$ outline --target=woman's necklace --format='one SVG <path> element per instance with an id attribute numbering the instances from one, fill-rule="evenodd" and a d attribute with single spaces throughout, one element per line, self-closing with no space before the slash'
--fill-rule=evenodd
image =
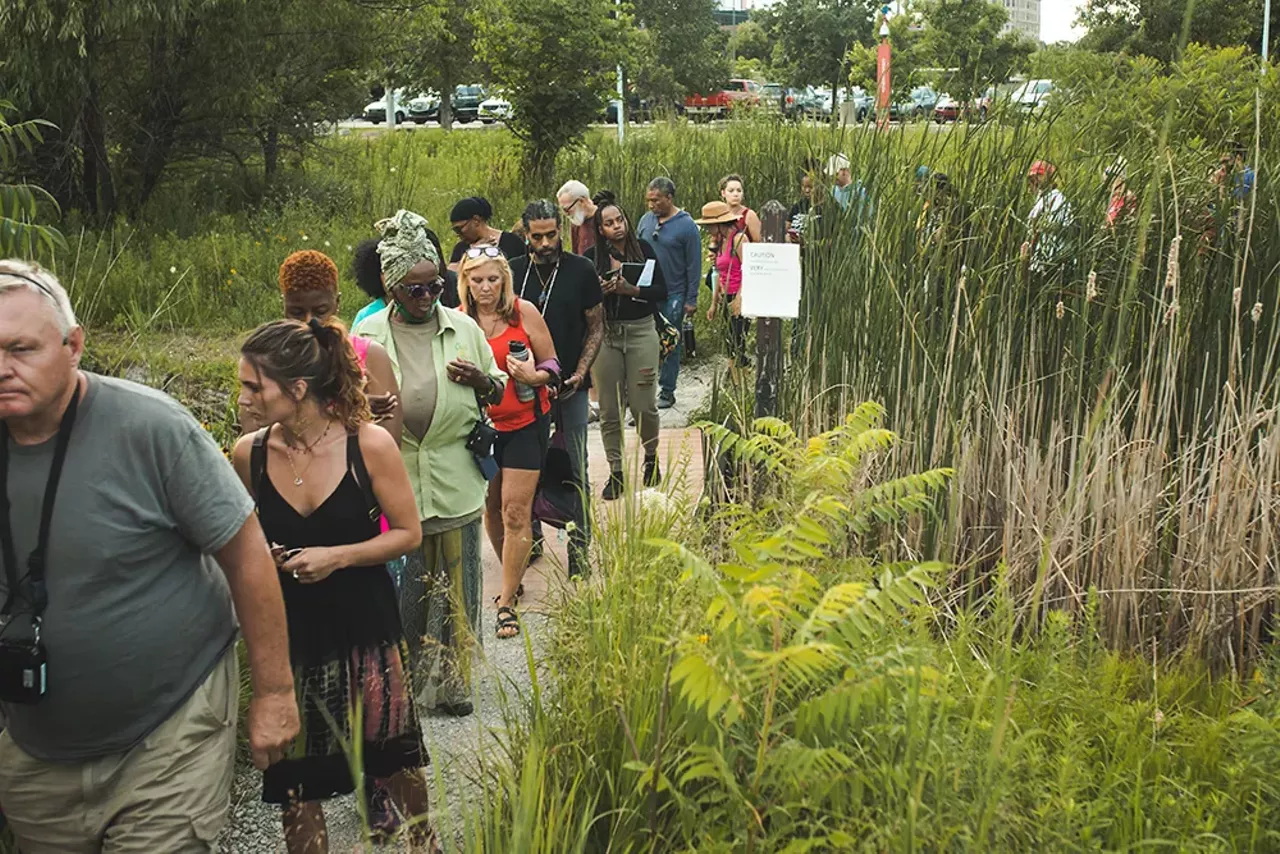
<path id="1" fill-rule="evenodd" d="M 294 486 L 302 486 L 304 482 L 302 475 L 310 468 L 310 461 L 305 465 L 301 474 L 297 469 L 292 449 L 286 436 L 284 444 L 287 458 L 294 476 Z M 309 444 L 304 444 L 299 450 L 299 454 L 305 454 L 313 460 L 312 451 L 327 435 L 332 426 L 333 422 L 329 421 L 325 429 L 315 441 Z"/>

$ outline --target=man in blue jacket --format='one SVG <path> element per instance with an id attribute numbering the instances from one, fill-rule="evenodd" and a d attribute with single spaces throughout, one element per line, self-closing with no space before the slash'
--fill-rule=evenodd
<path id="1" fill-rule="evenodd" d="M 657 177 L 649 183 L 646 196 L 649 212 L 642 217 L 637 230 L 639 237 L 652 245 L 667 282 L 668 296 L 662 313 L 677 329 L 681 329 L 686 315 L 693 315 L 697 308 L 698 290 L 702 277 L 702 247 L 700 230 L 690 215 L 675 205 L 676 186 L 668 177 Z M 669 409 L 675 404 L 675 391 L 681 357 L 681 343 L 663 362 L 660 373 L 658 409 Z"/>

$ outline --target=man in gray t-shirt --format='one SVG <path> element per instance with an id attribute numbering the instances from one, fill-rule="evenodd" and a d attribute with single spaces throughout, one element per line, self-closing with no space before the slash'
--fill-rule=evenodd
<path id="1" fill-rule="evenodd" d="M 24 852 L 208 850 L 225 820 L 234 755 L 237 685 L 234 645 L 238 611 L 253 677 L 248 738 L 260 768 L 279 758 L 298 727 L 280 585 L 249 497 L 218 447 L 187 411 L 159 391 L 78 371 L 84 338 L 58 280 L 33 265 L 0 260 L 0 451 L 6 455 L 11 551 L 17 565 L 0 573 L 0 602 L 12 603 L 0 637 L 5 641 L 30 639 L 34 607 L 27 576 L 63 415 L 78 400 L 52 515 L 46 557 L 47 598 L 40 634 L 47 657 L 47 691 L 35 704 L 0 703 L 7 729 L 0 737 L 0 802 Z"/>

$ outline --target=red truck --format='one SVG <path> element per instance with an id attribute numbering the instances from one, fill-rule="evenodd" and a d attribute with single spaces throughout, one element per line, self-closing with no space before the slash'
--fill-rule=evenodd
<path id="1" fill-rule="evenodd" d="M 753 80 L 735 79 L 730 81 L 722 90 L 710 95 L 693 94 L 687 97 L 685 103 L 685 114 L 697 120 L 726 118 L 735 107 L 742 105 L 759 106 L 762 85 Z"/>

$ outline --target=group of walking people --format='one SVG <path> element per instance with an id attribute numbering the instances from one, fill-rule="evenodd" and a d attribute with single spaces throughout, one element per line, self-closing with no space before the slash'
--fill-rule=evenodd
<path id="1" fill-rule="evenodd" d="M 226 818 L 233 769 L 240 679 L 235 640 L 242 636 L 251 679 L 247 742 L 263 777 L 263 800 L 281 806 L 285 841 L 291 853 L 328 850 L 323 800 L 362 787 L 375 832 L 401 832 L 413 851 L 439 850 L 429 821 L 420 713 L 465 716 L 473 711 L 472 674 L 482 615 L 482 552 L 485 535 L 503 567 L 494 620 L 497 638 L 517 637 L 524 571 L 541 553 L 541 519 L 567 529 L 569 574 L 586 572 L 591 529 L 586 433 L 595 395 L 610 475 L 600 495 L 615 500 L 627 490 L 623 410 L 631 410 L 644 452 L 638 480 L 657 486 L 659 411 L 674 405 L 683 327 L 696 309 L 705 258 L 699 224 L 711 229 L 711 256 L 730 304 L 741 282 L 741 243 L 758 236 L 759 220 L 741 200 L 741 180 L 733 177 L 697 220 L 675 204 L 675 184 L 661 177 L 648 185 L 648 212 L 635 224 L 615 196 L 569 181 L 555 199 L 530 202 L 515 234 L 493 227 L 491 205 L 479 196 L 458 201 L 449 218 L 457 243 L 448 260 L 425 218 L 405 209 L 386 219 L 354 255 L 355 280 L 373 297 L 348 332 L 340 321 L 339 267 L 321 251 L 295 251 L 278 270 L 283 316 L 252 331 L 240 348 L 238 407 L 242 432 L 229 461 L 189 412 L 158 391 L 80 369 L 85 341 L 65 289 L 51 272 L 26 262 L 0 260 L 0 538 L 5 573 L 0 580 L 0 805 L 24 852 L 212 850 Z"/>

